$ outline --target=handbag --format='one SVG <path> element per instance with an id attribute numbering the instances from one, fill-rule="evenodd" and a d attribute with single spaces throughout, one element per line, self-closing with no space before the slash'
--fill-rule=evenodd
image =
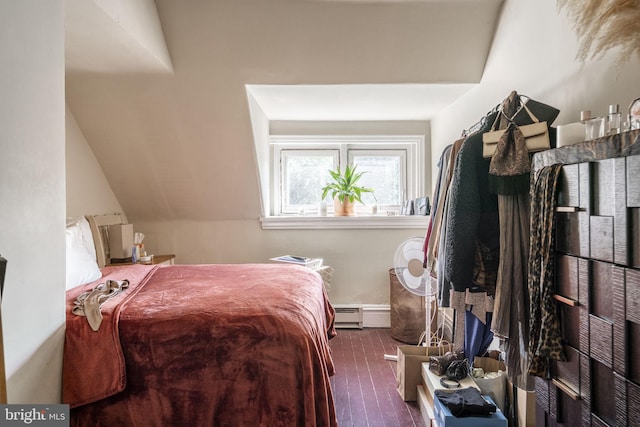
<path id="1" fill-rule="evenodd" d="M 469 363 L 467 359 L 462 360 L 455 360 L 451 362 L 446 370 L 446 377 L 451 380 L 460 381 L 469 375 Z"/>
<path id="2" fill-rule="evenodd" d="M 429 369 L 437 375 L 439 376 L 443 376 L 446 374 L 447 370 L 451 364 L 455 361 L 459 360 L 463 357 L 462 353 L 458 353 L 449 351 L 445 354 L 441 356 L 430 356 L 429 361 Z"/>
<path id="3" fill-rule="evenodd" d="M 525 110 L 528 114 L 533 123 L 525 125 L 516 125 L 520 130 L 524 136 L 528 152 L 536 152 L 545 150 L 550 148 L 550 141 L 548 127 L 546 121 L 539 121 L 537 117 L 531 112 L 526 103 L 520 108 Z M 499 114 L 491 127 L 491 131 L 483 133 L 483 157 L 488 158 L 492 157 L 501 138 L 507 129 L 498 130 L 494 130 L 499 120 L 500 116 Z M 512 118 L 507 118 L 510 122 L 514 123 Z M 519 115 L 518 111 L 514 116 Z"/>

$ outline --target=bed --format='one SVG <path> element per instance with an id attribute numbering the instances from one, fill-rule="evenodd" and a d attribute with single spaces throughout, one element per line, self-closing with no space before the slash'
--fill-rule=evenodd
<path id="1" fill-rule="evenodd" d="M 103 237 L 93 221 L 92 243 L 86 234 L 91 227 L 81 218 L 67 225 L 67 320 L 63 374 L 63 402 L 71 405 L 71 426 L 157 426 L 178 425 L 201 426 L 335 426 L 336 418 L 330 379 L 334 369 L 328 342 L 335 334 L 333 308 L 329 302 L 320 276 L 310 269 L 288 264 L 142 265 L 98 266 L 96 253 L 91 257 L 99 270 L 77 267 L 78 254 L 70 250 L 70 246 L 100 247 Z M 79 296 L 102 284 L 115 284 L 127 284 L 119 293 L 101 303 L 99 328 L 94 331 L 88 321 L 89 317 L 72 313 Z M 83 269 L 84 273 L 70 278 L 68 273 Z"/>

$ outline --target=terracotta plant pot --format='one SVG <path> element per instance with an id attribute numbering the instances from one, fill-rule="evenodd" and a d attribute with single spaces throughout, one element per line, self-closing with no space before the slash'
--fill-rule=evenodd
<path id="1" fill-rule="evenodd" d="M 334 197 L 334 214 L 337 216 L 356 216 L 354 209 L 354 203 L 350 202 L 349 199 L 345 197 L 344 202 L 341 202 L 338 197 Z"/>

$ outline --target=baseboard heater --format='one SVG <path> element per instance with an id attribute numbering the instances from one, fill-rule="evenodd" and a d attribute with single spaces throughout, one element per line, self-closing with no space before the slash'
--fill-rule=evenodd
<path id="1" fill-rule="evenodd" d="M 361 305 L 337 304 L 334 307 L 336 312 L 335 323 L 335 328 L 350 329 L 363 329 L 363 309 Z"/>

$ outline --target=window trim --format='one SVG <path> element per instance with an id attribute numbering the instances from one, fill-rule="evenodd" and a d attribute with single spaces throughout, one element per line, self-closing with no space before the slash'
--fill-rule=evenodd
<path id="1" fill-rule="evenodd" d="M 414 199 L 424 195 L 425 189 L 425 135 L 270 135 L 269 140 L 270 152 L 272 163 L 270 174 L 270 194 L 268 218 L 286 217 L 287 215 L 280 212 L 281 196 L 282 192 L 280 178 L 280 152 L 284 149 L 310 149 L 310 144 L 313 150 L 330 149 L 339 149 L 338 163 L 343 159 L 348 159 L 348 149 L 368 150 L 395 149 L 405 149 L 407 153 L 406 180 L 408 199 Z M 371 217 L 381 218 L 386 221 L 394 216 L 372 216 Z M 313 216 L 321 221 L 334 217 Z"/>
<path id="2" fill-rule="evenodd" d="M 423 230 L 427 228 L 430 220 L 430 216 L 414 215 L 404 216 L 400 215 L 388 216 L 384 214 L 380 215 L 368 215 L 347 217 L 333 216 L 307 216 L 303 215 L 289 216 L 273 216 L 260 218 L 262 229 L 271 229 L 275 230 L 280 229 L 419 229 Z"/>

